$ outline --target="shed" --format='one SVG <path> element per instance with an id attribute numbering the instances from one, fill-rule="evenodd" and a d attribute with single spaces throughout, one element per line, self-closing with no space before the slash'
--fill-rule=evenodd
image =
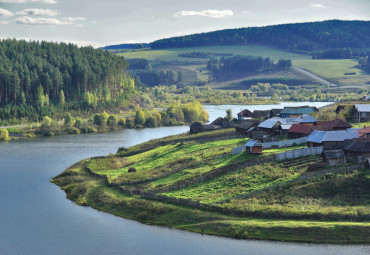
<path id="1" fill-rule="evenodd" d="M 346 162 L 346 158 L 344 153 L 343 150 L 324 150 L 322 154 L 323 159 L 326 164 L 328 165 L 332 165 L 345 164 Z"/>
<path id="2" fill-rule="evenodd" d="M 263 153 L 263 145 L 260 141 L 251 139 L 245 145 L 247 153 L 248 152 L 254 154 L 259 154 Z"/>
<path id="3" fill-rule="evenodd" d="M 248 121 L 244 121 L 240 123 L 235 125 L 235 129 L 237 134 L 242 135 L 249 135 L 250 133 L 251 128 L 257 125 L 257 123 L 256 122 Z"/>
<path id="4" fill-rule="evenodd" d="M 355 160 L 356 162 L 361 163 L 365 161 L 365 159 L 370 158 L 370 139 L 368 138 L 360 138 L 356 139 L 348 139 L 341 143 L 338 147 L 339 149 L 343 149 L 343 150 L 347 157 Z"/>

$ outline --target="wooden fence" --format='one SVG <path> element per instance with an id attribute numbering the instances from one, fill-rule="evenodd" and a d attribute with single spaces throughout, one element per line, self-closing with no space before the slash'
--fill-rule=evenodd
<path id="1" fill-rule="evenodd" d="M 287 159 L 291 159 L 301 157 L 312 155 L 317 155 L 322 153 L 323 149 L 323 147 L 321 146 L 319 147 L 314 147 L 306 148 L 295 150 L 285 152 L 277 154 L 276 156 L 276 160 L 279 161 Z"/>

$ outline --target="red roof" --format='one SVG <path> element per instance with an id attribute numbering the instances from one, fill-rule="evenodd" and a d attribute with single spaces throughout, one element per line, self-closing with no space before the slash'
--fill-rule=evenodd
<path id="1" fill-rule="evenodd" d="M 325 126 L 330 130 L 334 128 L 340 128 L 347 129 L 352 127 L 351 125 L 344 121 L 338 118 L 337 119 L 329 121 L 316 121 L 314 125 L 321 126 Z"/>
<path id="2" fill-rule="evenodd" d="M 309 134 L 313 131 L 310 132 L 310 129 L 312 126 L 301 124 L 293 124 L 288 131 L 288 132 L 293 133 Z"/>
<path id="3" fill-rule="evenodd" d="M 357 130 L 360 137 L 364 136 L 368 134 L 370 134 L 370 127 L 365 127 L 365 128 Z"/>

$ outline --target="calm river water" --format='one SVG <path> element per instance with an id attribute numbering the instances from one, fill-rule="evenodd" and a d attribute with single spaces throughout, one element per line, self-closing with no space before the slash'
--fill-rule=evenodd
<path id="1" fill-rule="evenodd" d="M 115 254 L 285 254 L 298 254 L 302 255 L 311 254 L 370 254 L 370 246 L 358 245 L 345 246 L 337 245 L 323 245 L 245 240 L 241 240 L 203 235 L 155 226 L 150 226 L 124 219 L 86 207 L 77 206 L 72 202 L 65 198 L 65 193 L 57 186 L 49 182 L 52 177 L 57 175 L 70 165 L 84 158 L 116 152 L 117 148 L 121 146 L 129 146 L 152 139 L 188 131 L 188 127 L 162 127 L 158 128 L 135 130 L 126 130 L 114 132 L 84 135 L 74 135 L 14 141 L 7 143 L 0 143 L 0 254 Z M 218 116 L 223 116 L 226 109 L 232 109 L 235 116 L 241 106 L 207 106 L 211 120 Z"/>

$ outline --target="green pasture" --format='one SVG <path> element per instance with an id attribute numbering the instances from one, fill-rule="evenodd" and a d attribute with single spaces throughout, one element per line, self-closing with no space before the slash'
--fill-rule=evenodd
<path id="1" fill-rule="evenodd" d="M 255 45 L 244 45 L 240 46 L 214 46 L 200 47 L 178 48 L 155 50 L 138 51 L 122 53 L 118 55 L 122 55 L 126 58 L 145 58 L 150 61 L 185 61 L 189 62 L 198 61 L 204 62 L 208 60 L 206 59 L 179 57 L 178 55 L 182 53 L 200 52 L 211 53 L 230 53 L 236 55 L 247 55 L 256 56 L 269 57 L 275 60 L 282 59 L 290 59 L 294 60 L 303 59 L 308 59 L 312 58 L 308 55 L 289 52 L 276 49 L 268 47 Z"/>

